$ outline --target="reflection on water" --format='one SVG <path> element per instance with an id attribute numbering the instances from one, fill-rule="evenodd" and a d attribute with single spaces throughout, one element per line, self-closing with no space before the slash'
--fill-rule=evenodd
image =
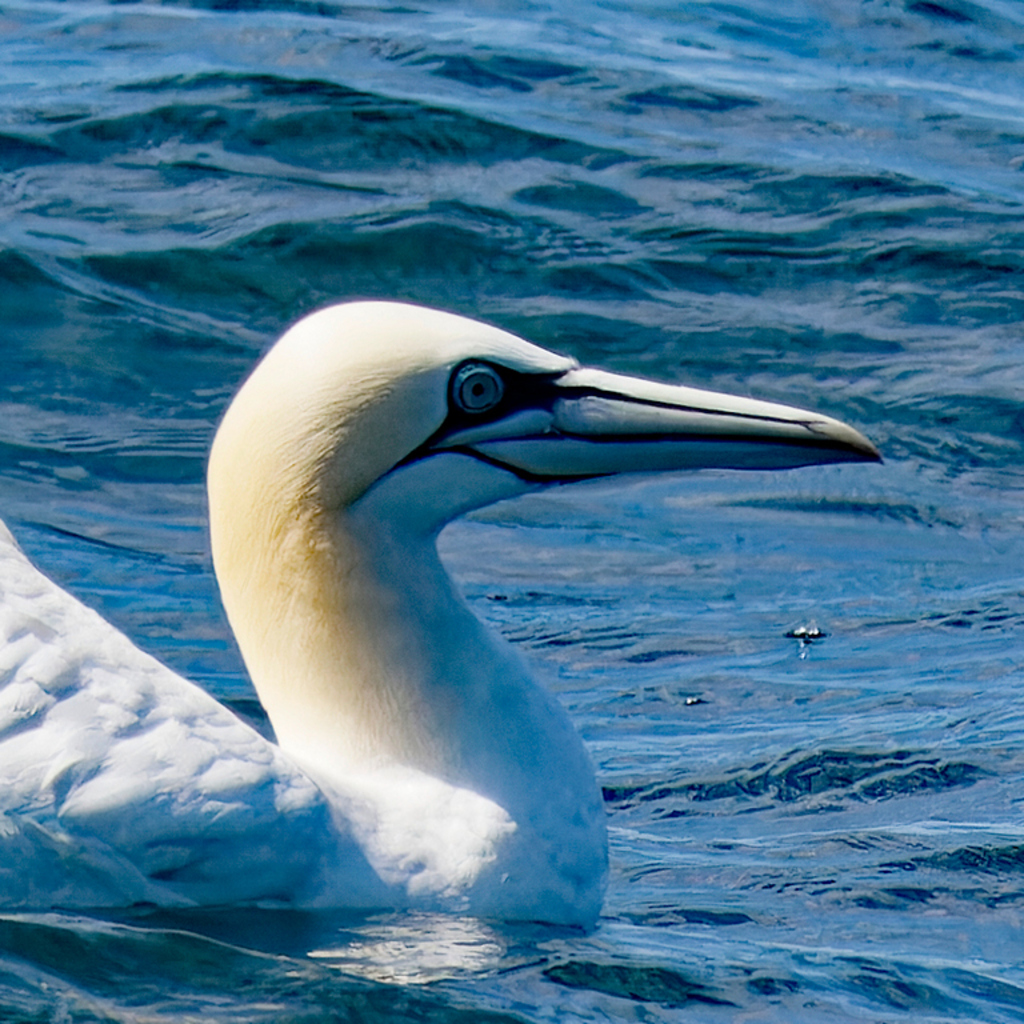
<path id="1" fill-rule="evenodd" d="M 342 945 L 311 950 L 308 956 L 360 977 L 395 984 L 423 984 L 462 975 L 488 972 L 501 966 L 507 947 L 501 934 L 484 922 L 473 918 L 417 912 L 368 920 L 359 928 L 358 937 Z"/>

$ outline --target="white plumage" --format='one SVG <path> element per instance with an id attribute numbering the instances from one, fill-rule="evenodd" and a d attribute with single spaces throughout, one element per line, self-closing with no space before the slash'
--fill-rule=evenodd
<path id="1" fill-rule="evenodd" d="M 445 522 L 473 508 L 550 483 L 593 475 L 714 465 L 780 467 L 878 456 L 868 441 L 838 421 L 791 408 L 591 371 L 506 333 L 460 317 L 398 303 L 356 303 L 314 313 L 287 333 L 256 369 L 225 415 L 211 454 L 209 484 L 213 554 L 224 603 L 254 684 L 281 745 L 269 743 L 203 691 L 159 664 L 31 567 L 8 534 L 0 535 L 0 906 L 26 907 L 270 902 L 301 906 L 416 907 L 589 925 L 599 912 L 606 870 L 604 812 L 587 754 L 561 707 L 535 683 L 518 655 L 484 629 L 454 591 L 436 555 L 435 536 Z"/>

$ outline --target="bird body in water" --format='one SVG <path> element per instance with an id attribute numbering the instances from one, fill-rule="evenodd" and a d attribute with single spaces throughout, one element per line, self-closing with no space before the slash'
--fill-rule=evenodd
<path id="1" fill-rule="evenodd" d="M 436 553 L 436 535 L 446 523 L 470 510 L 552 484 L 619 473 L 708 467 L 773 468 L 879 458 L 870 441 L 837 420 L 795 408 L 590 370 L 501 330 L 455 315 L 399 303 L 363 302 L 330 307 L 300 321 L 267 353 L 233 401 L 213 441 L 208 477 L 212 553 L 222 598 L 250 676 L 276 733 L 277 745 L 266 741 L 203 691 L 157 663 L 31 567 L 11 540 L 0 545 L 5 593 L 0 608 L 0 774 L 7 781 L 0 806 L 0 905 L 26 907 L 259 902 L 312 907 L 419 907 L 492 917 L 591 926 L 599 914 L 607 870 L 604 811 L 588 755 L 562 707 L 534 681 L 519 654 L 484 628 L 455 591 Z"/>

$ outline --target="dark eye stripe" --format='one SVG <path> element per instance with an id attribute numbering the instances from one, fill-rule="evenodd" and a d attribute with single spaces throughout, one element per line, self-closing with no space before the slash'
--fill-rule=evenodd
<path id="1" fill-rule="evenodd" d="M 435 453 L 437 444 L 447 436 L 471 426 L 495 421 L 524 409 L 550 409 L 557 396 L 556 381 L 565 371 L 532 373 L 525 373 L 473 359 L 457 366 L 450 377 L 449 390 L 448 415 L 438 429 L 420 445 L 397 463 L 392 470 Z M 487 387 L 475 374 L 482 372 L 499 383 L 501 393 L 496 397 L 484 392 L 476 400 L 481 403 L 477 408 L 464 406 L 460 393 L 477 383 Z"/>

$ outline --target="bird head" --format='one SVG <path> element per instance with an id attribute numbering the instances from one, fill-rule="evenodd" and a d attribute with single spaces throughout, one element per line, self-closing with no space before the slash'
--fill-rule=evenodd
<path id="1" fill-rule="evenodd" d="M 433 531 L 468 510 L 536 487 L 614 474 L 707 468 L 777 469 L 832 462 L 878 460 L 877 449 L 858 431 L 828 416 L 794 407 L 586 368 L 495 327 L 448 313 L 401 303 L 357 302 L 330 307 L 301 320 L 273 347 L 242 388 L 223 421 L 210 458 L 211 515 L 242 502 L 272 512 L 265 525 L 273 532 L 293 522 L 341 514 L 367 500 L 425 531 Z"/>

